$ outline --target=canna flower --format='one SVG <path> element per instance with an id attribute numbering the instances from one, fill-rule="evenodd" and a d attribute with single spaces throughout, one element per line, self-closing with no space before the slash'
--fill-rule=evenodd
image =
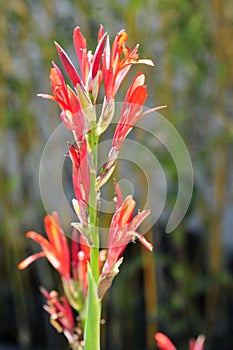
<path id="1" fill-rule="evenodd" d="M 155 339 L 157 343 L 158 348 L 161 350 L 176 350 L 175 346 L 174 345 L 171 341 L 165 334 L 159 332 L 155 334 Z"/>
<path id="2" fill-rule="evenodd" d="M 92 94 L 95 103 L 97 98 L 100 86 L 102 79 L 102 66 L 101 68 L 102 55 L 107 34 L 108 33 L 104 33 L 104 29 L 101 24 L 98 36 L 98 44 L 94 54 L 91 53 L 91 51 L 87 51 L 86 39 L 85 38 L 80 31 L 80 27 L 76 27 L 74 30 L 73 39 L 76 52 L 82 76 L 82 82 L 87 92 Z"/>
<path id="3" fill-rule="evenodd" d="M 122 82 L 133 64 L 142 63 L 153 66 L 153 62 L 148 59 L 139 59 L 137 51 L 139 46 L 140 45 L 136 45 L 132 51 L 126 46 L 126 42 L 128 38 L 128 34 L 122 29 L 116 36 L 114 40 L 112 46 L 112 50 L 110 47 L 109 35 L 107 38 L 106 43 L 104 51 L 102 68 L 104 81 L 105 95 L 101 115 L 97 124 L 96 134 L 99 135 L 103 133 L 110 123 L 113 117 L 115 108 L 114 98 Z M 122 55 L 124 56 L 122 59 Z"/>
<path id="4" fill-rule="evenodd" d="M 124 102 L 120 119 L 118 123 L 113 137 L 112 148 L 119 150 L 124 140 L 136 122 L 142 117 L 147 114 L 151 112 L 166 107 L 162 106 L 152 108 L 142 112 L 143 106 L 147 97 L 147 94 L 145 82 L 145 75 L 139 72 L 135 77 L 130 87 L 127 92 Z"/>
<path id="5" fill-rule="evenodd" d="M 47 304 L 43 308 L 49 313 L 50 317 L 50 322 L 55 329 L 60 333 L 63 332 L 71 346 L 75 344 L 79 345 L 81 349 L 83 345 L 83 332 L 81 324 L 75 325 L 75 322 L 73 314 L 72 309 L 66 297 L 64 296 L 59 299 L 57 292 L 55 291 L 48 292 L 44 287 L 39 287 L 41 292 L 47 300 Z"/>
<path id="6" fill-rule="evenodd" d="M 126 42 L 128 38 L 128 34 L 122 29 L 116 36 L 114 40 L 112 45 L 112 49 L 110 49 L 109 37 L 107 37 L 106 44 L 104 51 L 103 62 L 103 74 L 105 90 L 105 95 L 107 100 L 114 98 L 122 82 L 133 64 L 142 63 L 153 66 L 153 62 L 148 59 L 139 59 L 137 53 L 139 45 L 136 45 L 132 51 L 126 46 Z M 124 57 L 122 59 L 122 53 Z"/>
<path id="7" fill-rule="evenodd" d="M 153 111 L 166 107 L 167 106 L 160 106 L 156 107 L 143 111 L 143 106 L 147 97 L 147 94 L 145 82 L 145 75 L 139 72 L 135 77 L 130 87 L 127 92 L 123 105 L 122 112 L 113 137 L 112 146 L 109 153 L 107 162 L 103 166 L 97 179 L 97 185 L 99 189 L 109 178 L 112 174 L 115 168 L 116 163 L 119 152 L 121 146 L 128 134 L 131 130 L 136 122 L 145 115 Z"/>
<path id="8" fill-rule="evenodd" d="M 122 261 L 121 257 L 126 247 L 130 241 L 134 241 L 137 237 L 142 244 L 150 251 L 154 250 L 152 244 L 147 241 L 144 236 L 135 231 L 145 218 L 149 215 L 150 211 L 148 210 L 144 210 L 133 217 L 133 215 L 136 204 L 131 195 L 127 196 L 123 202 L 122 198 L 122 194 L 119 185 L 115 183 L 115 188 L 117 196 L 116 203 L 116 211 L 112 219 L 109 230 L 108 249 L 107 257 L 102 269 L 100 281 L 99 280 L 98 293 L 101 298 L 110 286 L 114 277 L 118 274 L 118 268 Z"/>
<path id="9" fill-rule="evenodd" d="M 30 238 L 40 244 L 42 251 L 32 255 L 28 257 L 18 264 L 18 268 L 21 270 L 26 268 L 33 262 L 39 258 L 46 257 L 51 264 L 59 273 L 65 279 L 70 279 L 70 254 L 67 240 L 61 227 L 60 220 L 58 215 L 55 211 L 50 215 L 46 215 L 44 221 L 45 230 L 47 235 L 48 239 L 45 238 L 41 235 L 33 231 L 29 231 L 26 235 L 27 238 Z"/>
<path id="10" fill-rule="evenodd" d="M 155 334 L 155 339 L 157 343 L 158 348 L 161 350 L 176 350 L 176 348 L 169 338 L 164 334 L 159 332 Z M 192 339 L 190 340 L 189 347 L 190 350 L 204 350 L 204 343 L 205 339 L 204 335 L 199 335 L 197 339 L 196 340 Z"/>
<path id="11" fill-rule="evenodd" d="M 86 97 L 90 93 L 92 96 L 94 101 L 96 101 L 102 79 L 101 61 L 106 37 L 108 33 L 104 33 L 103 25 L 100 28 L 98 35 L 98 44 L 94 54 L 87 50 L 86 40 L 80 31 L 80 27 L 76 27 L 74 30 L 73 39 L 74 45 L 79 63 L 81 74 L 81 79 L 76 69 L 68 56 L 58 43 L 55 43 L 56 48 L 62 63 L 75 88 L 81 87 L 84 94 L 86 93 Z"/>
<path id="12" fill-rule="evenodd" d="M 149 215 L 150 211 L 148 210 L 144 210 L 137 214 L 133 219 L 133 215 L 136 204 L 131 195 L 127 196 L 123 202 L 120 188 L 118 184 L 115 184 L 115 189 L 117 194 L 116 207 L 116 211 L 112 219 L 110 226 L 109 232 L 108 249 L 108 253 L 107 258 L 102 271 L 103 276 L 110 273 L 115 264 L 122 255 L 126 247 L 131 240 L 135 240 L 137 237 L 141 243 L 145 246 L 145 248 L 151 251 L 153 250 L 153 246 L 146 240 L 144 236 L 136 232 L 137 227 L 141 224 L 144 219 Z"/>
<path id="13" fill-rule="evenodd" d="M 62 111 L 61 114 L 61 118 L 65 126 L 69 129 L 74 131 L 77 140 L 83 139 L 85 131 L 85 117 L 82 111 L 81 105 L 77 96 L 73 90 L 68 86 L 66 86 L 64 78 L 60 70 L 57 65 L 53 62 L 53 67 L 50 72 L 51 87 L 54 95 L 44 94 L 38 94 L 39 97 L 50 99 L 58 103 Z"/>

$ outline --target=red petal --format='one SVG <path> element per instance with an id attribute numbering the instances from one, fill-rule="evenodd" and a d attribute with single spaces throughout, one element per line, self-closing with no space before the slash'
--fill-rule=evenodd
<path id="1" fill-rule="evenodd" d="M 116 205 L 116 209 L 118 209 L 122 204 L 123 203 L 122 194 L 119 184 L 116 181 L 114 185 L 115 187 L 115 191 L 117 195 Z"/>
<path id="2" fill-rule="evenodd" d="M 122 206 L 119 209 L 119 218 L 118 223 L 119 227 L 124 226 L 129 223 L 132 217 L 134 209 L 136 205 L 136 203 L 133 199 L 131 195 L 128 195 L 123 202 Z"/>
<path id="3" fill-rule="evenodd" d="M 176 349 L 174 345 L 171 341 L 165 334 L 159 332 L 155 334 L 155 339 L 157 342 L 157 346 L 158 346 L 160 350 L 176 350 Z"/>
<path id="4" fill-rule="evenodd" d="M 104 33 L 104 28 L 102 24 L 100 24 L 100 28 L 98 34 L 98 40 L 99 42 L 102 37 L 103 37 Z"/>
<path id="5" fill-rule="evenodd" d="M 153 246 L 150 242 L 149 243 L 143 235 L 139 233 L 134 231 L 135 232 L 128 232 L 133 235 L 131 236 L 137 237 L 142 245 L 148 250 L 152 252 L 153 250 Z"/>
<path id="6" fill-rule="evenodd" d="M 204 346 L 205 336 L 203 335 L 199 335 L 197 339 L 196 338 L 196 342 L 194 339 L 191 339 L 189 344 L 190 348 L 190 350 L 204 350 Z"/>
<path id="7" fill-rule="evenodd" d="M 32 263 L 38 259 L 45 256 L 45 255 L 44 251 L 40 252 L 39 252 L 35 254 L 31 255 L 23 260 L 23 261 L 18 264 L 18 269 L 21 270 L 25 269 L 26 268 Z"/>
<path id="8" fill-rule="evenodd" d="M 75 48 L 78 59 L 81 68 L 82 64 L 83 58 L 83 53 L 87 51 L 86 40 L 84 36 L 82 34 L 80 30 L 80 28 L 79 26 L 74 29 L 73 38 Z"/>
<path id="9" fill-rule="evenodd" d="M 104 46 L 105 41 L 107 34 L 108 33 L 105 33 L 100 40 L 98 44 L 93 58 L 92 71 L 92 79 L 94 79 L 97 73 L 100 68 L 100 63 Z"/>
<path id="10" fill-rule="evenodd" d="M 81 84 L 81 80 L 73 64 L 66 53 L 60 46 L 60 45 L 55 42 L 55 44 L 57 51 L 64 66 L 74 86 L 78 85 L 76 84 Z"/>
<path id="11" fill-rule="evenodd" d="M 137 86 L 129 97 L 129 100 L 127 102 L 130 104 L 134 104 L 138 106 L 140 105 L 141 106 L 143 105 L 147 97 L 147 95 L 146 86 Z"/>
<path id="12" fill-rule="evenodd" d="M 44 237 L 33 231 L 29 231 L 26 235 L 27 238 L 30 238 L 40 244 L 47 258 L 54 267 L 56 269 L 58 269 L 60 266 L 60 261 L 59 261 L 54 248 Z"/>
<path id="13" fill-rule="evenodd" d="M 150 214 L 150 210 L 143 210 L 143 211 L 138 213 L 132 220 L 129 224 L 128 229 L 131 231 L 135 231 L 145 218 Z"/>
<path id="14" fill-rule="evenodd" d="M 76 27 L 74 30 L 73 36 L 73 40 L 75 48 L 76 54 L 78 58 L 79 63 L 83 81 L 85 85 L 87 77 L 89 73 L 89 63 L 87 55 L 87 51 L 86 40 L 85 38 L 80 31 L 80 27 Z"/>

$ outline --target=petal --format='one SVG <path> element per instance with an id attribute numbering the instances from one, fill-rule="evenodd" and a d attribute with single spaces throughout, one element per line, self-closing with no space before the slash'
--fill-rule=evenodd
<path id="1" fill-rule="evenodd" d="M 57 252 L 57 256 L 58 256 L 62 266 L 62 268 L 65 274 L 69 275 L 70 263 L 70 253 L 69 249 L 68 242 L 62 229 L 61 226 L 60 220 L 57 212 L 53 211 L 51 216 L 47 215 L 45 218 L 45 226 L 46 232 L 48 236 L 51 240 L 51 242 Z"/>
<path id="2" fill-rule="evenodd" d="M 58 66 L 53 62 L 52 63 L 54 68 L 51 68 L 50 73 L 50 78 L 52 86 L 53 91 L 55 92 L 56 87 L 60 85 L 62 90 L 65 95 L 66 99 L 68 96 L 66 90 L 66 86 L 64 78 Z"/>
<path id="3" fill-rule="evenodd" d="M 142 106 L 144 103 L 147 97 L 147 93 L 146 86 L 142 85 L 144 86 L 138 86 L 134 89 L 127 102 L 131 105 L 136 105 L 138 109 L 138 106 Z M 130 114 L 131 112 L 133 117 L 135 112 L 130 110 Z M 129 119 L 131 119 L 130 117 Z"/>
<path id="4" fill-rule="evenodd" d="M 105 40 L 107 35 L 107 31 L 102 37 L 99 42 L 96 49 L 93 59 L 92 70 L 92 79 L 95 78 L 95 77 L 97 73 L 100 68 L 100 63 L 104 46 Z"/>
<path id="5" fill-rule="evenodd" d="M 54 267 L 56 269 L 58 269 L 60 266 L 60 261 L 59 261 L 54 248 L 44 237 L 33 231 L 29 231 L 26 235 L 27 238 L 30 238 L 39 243 L 45 254 L 45 255 L 50 262 Z"/>
<path id="6" fill-rule="evenodd" d="M 118 183 L 116 181 L 114 184 L 115 188 L 116 196 L 117 194 L 116 201 L 116 209 L 118 209 L 121 205 L 122 207 L 122 204 L 123 202 L 121 189 Z"/>
<path id="7" fill-rule="evenodd" d="M 203 350 L 204 348 L 205 336 L 203 335 L 199 335 L 197 339 L 196 338 L 196 342 L 194 339 L 191 339 L 189 344 L 190 348 L 190 350 Z"/>
<path id="8" fill-rule="evenodd" d="M 122 206 L 118 209 L 120 212 L 118 223 L 118 225 L 119 227 L 124 226 L 128 223 L 129 223 L 132 217 L 134 209 L 136 205 L 136 203 L 131 195 L 128 195 L 123 202 Z"/>
<path id="9" fill-rule="evenodd" d="M 56 101 L 55 100 L 54 96 L 53 96 L 49 94 L 45 94 L 41 93 L 36 95 L 39 97 L 48 99 L 52 100 Z"/>
<path id="10" fill-rule="evenodd" d="M 145 64 L 150 66 L 154 66 L 154 64 L 152 60 L 148 59 L 140 59 L 136 61 L 133 63 L 140 64 Z"/>
<path id="11" fill-rule="evenodd" d="M 155 334 L 155 339 L 157 342 L 157 346 L 158 346 L 160 350 L 176 350 L 176 349 L 174 345 L 171 341 L 165 334 L 159 332 Z"/>
<path id="12" fill-rule="evenodd" d="M 131 231 L 135 231 L 145 218 L 150 214 L 150 210 L 143 210 L 143 211 L 138 213 L 132 220 L 129 224 L 128 227 L 129 230 Z"/>
<path id="13" fill-rule="evenodd" d="M 66 53 L 61 47 L 58 43 L 55 42 L 55 45 L 58 53 L 63 64 L 63 65 L 67 72 L 74 86 L 76 87 L 76 85 L 81 83 L 81 80 L 73 64 Z"/>
<path id="14" fill-rule="evenodd" d="M 26 268 L 32 263 L 38 259 L 42 257 L 45 257 L 45 252 L 43 251 L 41 252 L 39 252 L 35 254 L 31 255 L 23 260 L 23 261 L 18 264 L 18 269 L 21 270 L 25 269 Z"/>
<path id="15" fill-rule="evenodd" d="M 153 246 L 150 242 L 149 243 L 143 235 L 139 233 L 134 231 L 130 231 L 130 232 L 127 233 L 131 235 L 132 235 L 134 240 L 135 237 L 139 239 L 140 243 L 148 250 L 152 252 L 153 250 Z"/>
<path id="16" fill-rule="evenodd" d="M 73 36 L 73 40 L 77 57 L 78 57 L 79 64 L 82 76 L 82 79 L 85 86 L 89 71 L 89 63 L 87 55 L 87 51 L 86 40 L 84 36 L 82 34 L 80 30 L 80 27 L 76 27 L 74 30 Z"/>
<path id="17" fill-rule="evenodd" d="M 103 37 L 104 33 L 104 28 L 102 24 L 100 24 L 100 28 L 98 34 L 98 40 L 99 42 L 102 37 Z"/>
<path id="18" fill-rule="evenodd" d="M 159 106 L 152 108 L 151 108 L 147 110 L 146 110 L 138 115 L 136 119 L 137 119 L 137 120 L 150 113 L 154 111 L 161 110 L 159 109 L 167 108 L 167 106 L 165 105 L 161 105 L 163 106 Z"/>
<path id="19" fill-rule="evenodd" d="M 74 44 L 76 52 L 79 62 L 79 63 L 81 67 L 83 57 L 83 53 L 86 51 L 87 51 L 86 39 L 81 32 L 79 26 L 78 26 L 74 29 L 73 38 Z"/>

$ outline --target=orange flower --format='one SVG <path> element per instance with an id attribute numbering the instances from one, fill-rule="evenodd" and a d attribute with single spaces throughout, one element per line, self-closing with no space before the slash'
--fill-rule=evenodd
<path id="1" fill-rule="evenodd" d="M 176 348 L 169 338 L 164 334 L 159 332 L 158 331 L 155 335 L 155 339 L 157 343 L 158 348 L 161 350 L 176 350 Z M 192 339 L 190 340 L 189 347 L 190 350 L 204 350 L 204 344 L 205 338 L 203 335 L 199 335 L 197 339 L 196 340 Z"/>
<path id="2" fill-rule="evenodd" d="M 83 331 L 80 324 L 75 325 L 75 320 L 73 314 L 73 312 L 68 300 L 65 296 L 59 298 L 58 293 L 55 291 L 48 292 L 44 287 L 40 287 L 41 292 L 47 300 L 47 304 L 43 308 L 49 313 L 50 317 L 50 322 L 53 327 L 59 332 L 63 332 L 67 339 L 70 345 L 74 345 L 76 343 L 81 345 L 83 341 Z"/>
<path id="3" fill-rule="evenodd" d="M 112 147 L 116 147 L 117 150 L 119 150 L 124 140 L 136 122 L 142 117 L 147 114 L 151 112 L 166 107 L 164 106 L 155 107 L 142 112 L 143 106 L 147 97 L 146 85 L 144 85 L 145 81 L 145 75 L 139 72 L 135 77 L 130 87 L 127 92 L 124 102 L 120 119 L 116 128 L 113 138 Z"/>
<path id="4" fill-rule="evenodd" d="M 50 215 L 46 215 L 44 221 L 45 230 L 48 238 L 48 240 L 36 232 L 30 230 L 26 235 L 27 238 L 30 238 L 39 243 L 43 251 L 30 256 L 25 259 L 19 263 L 18 267 L 20 270 L 24 269 L 37 259 L 42 257 L 46 257 L 51 264 L 60 274 L 60 275 L 66 279 L 70 279 L 70 256 L 68 244 L 67 240 L 61 228 L 60 220 L 58 215 L 55 211 Z"/>
<path id="5" fill-rule="evenodd" d="M 82 77 L 81 79 L 78 74 L 76 69 L 66 53 L 59 44 L 55 43 L 57 51 L 65 69 L 71 80 L 75 88 L 79 85 L 88 93 L 92 94 L 94 101 L 96 101 L 102 79 L 101 62 L 102 54 L 104 47 L 105 41 L 107 34 L 103 30 L 103 26 L 101 26 L 99 31 L 98 38 L 98 44 L 94 54 L 87 50 L 86 40 L 80 31 L 80 27 L 77 27 L 74 29 L 73 40 L 79 64 Z"/>
<path id="6" fill-rule="evenodd" d="M 94 55 L 89 51 L 87 49 L 86 39 L 82 34 L 78 25 L 74 30 L 73 40 L 80 68 L 82 75 L 82 80 L 85 87 L 88 83 L 88 79 L 94 79 L 100 69 L 102 55 L 107 34 L 108 33 L 104 33 L 104 29 L 101 24 L 98 35 L 98 44 L 95 51 Z"/>
<path id="7" fill-rule="evenodd" d="M 174 345 L 171 341 L 165 334 L 159 332 L 155 334 L 155 339 L 157 343 L 158 348 L 161 350 L 176 350 L 175 346 Z"/>
<path id="8" fill-rule="evenodd" d="M 122 29 L 116 36 L 113 43 L 111 50 L 110 47 L 109 37 L 107 37 L 106 44 L 104 51 L 103 64 L 103 72 L 105 91 L 106 99 L 114 98 L 122 82 L 133 64 L 142 63 L 153 66 L 153 62 L 148 59 L 139 59 L 137 51 L 139 46 L 140 45 L 136 45 L 132 51 L 125 45 L 128 38 L 128 34 Z M 124 56 L 122 59 L 122 53 Z"/>
<path id="9" fill-rule="evenodd" d="M 118 184 L 115 184 L 115 188 L 117 196 L 116 207 L 117 210 L 113 216 L 110 227 L 109 233 L 107 258 L 102 270 L 102 275 L 108 275 L 113 270 L 115 265 L 119 259 L 122 255 L 128 243 L 136 238 L 145 246 L 145 248 L 151 251 L 153 250 L 152 244 L 147 241 L 144 236 L 136 232 L 137 227 L 141 224 L 144 219 L 149 215 L 150 211 L 148 210 L 144 210 L 133 217 L 133 214 L 136 204 L 131 195 L 127 196 L 123 202 L 120 188 Z"/>
<path id="10" fill-rule="evenodd" d="M 66 127 L 71 130 L 74 130 L 77 140 L 83 139 L 85 122 L 85 118 L 78 98 L 74 91 L 68 86 L 66 86 L 63 75 L 57 65 L 53 62 L 53 67 L 50 72 L 51 87 L 54 95 L 44 94 L 38 94 L 38 96 L 56 101 L 62 110 L 61 114 L 61 118 Z"/>

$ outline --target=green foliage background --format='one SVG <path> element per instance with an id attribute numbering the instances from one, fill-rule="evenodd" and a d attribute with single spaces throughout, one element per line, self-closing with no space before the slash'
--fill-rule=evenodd
<path id="1" fill-rule="evenodd" d="M 35 248 L 25 238 L 24 233 L 31 228 L 43 232 L 42 221 L 44 210 L 40 197 L 38 181 L 38 171 L 41 154 L 49 136 L 59 122 L 57 107 L 36 98 L 36 93 L 50 91 L 48 75 L 52 59 L 58 61 L 52 40 L 58 41 L 68 52 L 72 53 L 72 30 L 78 24 L 87 37 L 90 47 L 94 48 L 99 23 L 103 23 L 112 38 L 123 27 L 129 33 L 129 47 L 140 41 L 140 56 L 154 58 L 156 65 L 153 71 L 149 67 L 147 76 L 149 96 L 148 105 L 167 104 L 168 108 L 162 113 L 178 130 L 184 139 L 191 154 L 195 175 L 195 187 L 192 203 L 186 218 L 174 233 L 166 235 L 163 228 L 165 223 L 162 219 L 149 235 L 153 236 L 156 249 L 154 256 L 146 257 L 137 245 L 129 249 L 122 270 L 106 300 L 104 308 L 106 323 L 103 327 L 103 349 L 111 350 L 126 349 L 155 349 L 153 335 L 156 330 L 164 331 L 173 339 L 179 349 L 187 349 L 188 338 L 202 333 L 206 334 L 206 349 L 233 349 L 233 298 L 233 240 L 232 236 L 233 218 L 232 152 L 233 130 L 233 3 L 229 0 L 213 0 L 209 2 L 178 0 L 105 0 L 101 1 L 67 0 L 49 1 L 1 0 L 0 39 L 0 220 L 1 279 L 0 300 L 0 342 L 14 344 L 23 348 L 64 349 L 65 345 L 49 324 L 48 317 L 42 309 L 43 300 L 36 287 L 41 283 L 51 289 L 55 287 L 57 277 L 45 261 L 41 261 L 23 273 L 16 270 L 17 263 Z M 160 156 L 170 184 L 166 207 L 168 211 L 174 203 L 177 181 L 175 169 L 167 155 Z"/>

